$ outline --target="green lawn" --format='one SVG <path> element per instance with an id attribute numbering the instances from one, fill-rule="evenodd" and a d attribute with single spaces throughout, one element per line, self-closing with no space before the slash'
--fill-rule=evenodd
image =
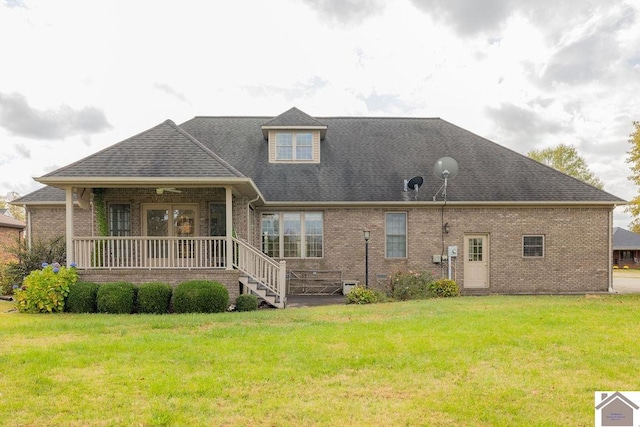
<path id="1" fill-rule="evenodd" d="M 604 295 L 600 296 L 507 296 L 471 297 L 363 306 L 340 306 L 202 315 L 27 315 L 9 311 L 11 303 L 0 303 L 0 425 L 264 425 L 268 426 L 349 425 L 586 426 L 594 423 L 594 390 L 640 390 L 639 360 L 640 338 L 640 295 Z"/>

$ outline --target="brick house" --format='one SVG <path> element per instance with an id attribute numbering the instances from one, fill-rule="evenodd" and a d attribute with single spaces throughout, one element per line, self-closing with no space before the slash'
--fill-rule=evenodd
<path id="1" fill-rule="evenodd" d="M 24 230 L 26 226 L 24 223 L 0 212 L 0 264 L 15 260 L 15 257 L 9 253 L 8 248 L 15 245 L 17 241 L 24 237 Z"/>
<path id="2" fill-rule="evenodd" d="M 88 157 L 35 179 L 47 186 L 14 202 L 28 209 L 33 236 L 65 232 L 69 262 L 77 263 L 85 280 L 179 281 L 192 277 L 214 278 L 226 284 L 232 296 L 242 291 L 253 291 L 278 306 L 284 306 L 287 292 L 335 292 L 345 280 L 379 286 L 396 270 L 433 271 L 436 276 L 456 279 L 464 294 L 606 292 L 611 286 L 612 209 L 625 201 L 438 118 L 312 117 L 294 107 L 276 117 L 196 117 L 178 126 L 169 120 Z M 444 180 L 443 165 L 450 169 L 457 165 L 457 175 Z M 371 236 L 365 244 L 364 230 Z"/>
<path id="3" fill-rule="evenodd" d="M 613 230 L 613 265 L 619 267 L 623 267 L 627 266 L 631 268 L 637 268 L 640 263 L 640 235 L 619 227 L 615 227 Z"/>

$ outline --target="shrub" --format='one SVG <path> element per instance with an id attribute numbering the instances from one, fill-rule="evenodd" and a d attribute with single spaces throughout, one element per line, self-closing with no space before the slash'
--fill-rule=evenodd
<path id="1" fill-rule="evenodd" d="M 228 290 L 220 283 L 211 281 L 195 280 L 181 283 L 176 288 L 174 292 L 174 312 L 179 313 L 200 313 L 225 312 L 229 304 L 229 297 Z"/>
<path id="2" fill-rule="evenodd" d="M 367 304 L 379 302 L 383 299 L 381 295 L 373 289 L 367 288 L 361 285 L 355 285 L 351 290 L 346 296 L 347 304 Z"/>
<path id="3" fill-rule="evenodd" d="M 23 270 L 18 263 L 12 262 L 0 265 L 0 295 L 12 295 L 15 288 L 19 288 L 24 278 Z"/>
<path id="4" fill-rule="evenodd" d="M 432 294 L 436 297 L 454 297 L 460 295 L 460 291 L 458 286 L 455 281 L 447 279 L 441 279 L 433 282 L 429 285 L 429 289 Z"/>
<path id="5" fill-rule="evenodd" d="M 64 311 L 65 299 L 69 292 L 69 287 L 79 279 L 75 267 L 67 268 L 56 263 L 49 265 L 44 263 L 41 270 L 34 270 L 24 279 L 23 286 L 15 291 L 15 298 L 17 302 L 17 307 L 19 311 L 32 313 L 45 312 L 59 312 Z"/>
<path id="6" fill-rule="evenodd" d="M 630 266 L 627 265 L 623 266 L 623 269 L 629 269 L 629 267 Z"/>
<path id="7" fill-rule="evenodd" d="M 65 307 L 65 311 L 73 313 L 95 313 L 97 310 L 97 294 L 99 285 L 94 283 L 84 282 L 79 282 L 69 286 L 69 293 L 66 299 Z"/>
<path id="8" fill-rule="evenodd" d="M 133 284 L 125 282 L 115 282 L 113 283 L 106 283 L 99 286 L 97 293 L 97 311 L 102 313 L 123 314 L 129 314 L 133 312 L 135 299 L 135 287 Z"/>
<path id="9" fill-rule="evenodd" d="M 14 274 L 21 280 L 33 271 L 39 270 L 43 264 L 52 260 L 64 265 L 66 262 L 66 242 L 64 236 L 60 236 L 50 240 L 38 240 L 33 242 L 30 249 L 26 240 L 16 240 L 15 244 L 8 248 L 8 252 L 15 256 L 19 261 L 13 266 Z"/>
<path id="10" fill-rule="evenodd" d="M 145 283 L 138 286 L 137 298 L 138 306 L 138 312 L 143 313 L 164 314 L 169 312 L 170 301 L 174 289 L 167 283 L 154 283 Z"/>
<path id="11" fill-rule="evenodd" d="M 255 295 L 249 294 L 243 294 L 238 296 L 236 300 L 236 311 L 254 311 L 258 309 L 258 299 Z"/>
<path id="12" fill-rule="evenodd" d="M 420 272 L 406 271 L 398 271 L 392 275 L 390 279 L 391 291 L 391 297 L 397 300 L 403 300 L 424 299 L 432 297 L 429 287 L 430 283 L 432 283 L 434 279 L 431 273 L 424 271 Z"/>

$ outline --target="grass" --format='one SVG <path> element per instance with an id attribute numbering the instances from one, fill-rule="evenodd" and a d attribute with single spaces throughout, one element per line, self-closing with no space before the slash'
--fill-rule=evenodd
<path id="1" fill-rule="evenodd" d="M 9 311 L 11 303 L 0 303 L 0 425 L 146 425 L 265 425 L 272 426 L 341 425 L 592 426 L 595 390 L 640 390 L 637 362 L 640 345 L 640 295 L 599 295 L 595 296 L 507 296 L 471 297 L 359 306 L 340 306 L 203 315 L 27 315 Z"/>

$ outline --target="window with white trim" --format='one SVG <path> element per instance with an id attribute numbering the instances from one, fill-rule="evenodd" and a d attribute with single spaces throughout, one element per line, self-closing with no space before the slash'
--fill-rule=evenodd
<path id="1" fill-rule="evenodd" d="M 526 258 L 539 257 L 544 257 L 544 235 L 523 235 L 522 256 Z"/>
<path id="2" fill-rule="evenodd" d="M 385 256 L 388 258 L 406 258 L 407 254 L 407 214 L 403 212 L 391 212 L 386 214 L 385 226 L 386 244 Z"/>
<path id="3" fill-rule="evenodd" d="M 276 258 L 321 258 L 323 254 L 323 223 L 322 212 L 283 212 L 281 213 L 262 213 L 262 251 L 269 256 Z"/>
<path id="4" fill-rule="evenodd" d="M 277 132 L 275 135 L 275 161 L 309 161 L 313 160 L 313 134 L 310 132 Z"/>

